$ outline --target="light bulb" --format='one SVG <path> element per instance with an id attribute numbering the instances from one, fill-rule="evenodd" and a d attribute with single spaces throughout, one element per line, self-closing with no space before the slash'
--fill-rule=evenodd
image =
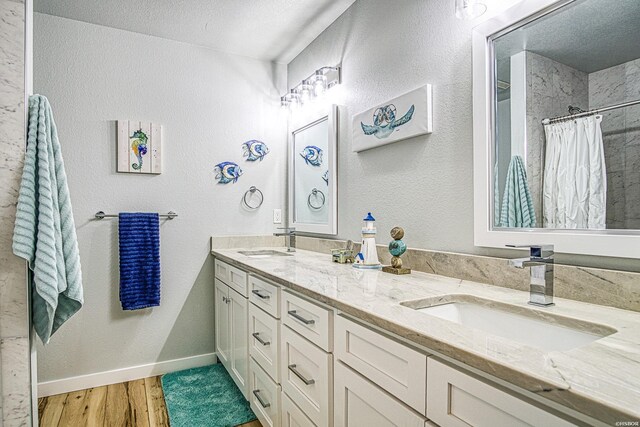
<path id="1" fill-rule="evenodd" d="M 304 81 L 300 86 L 298 92 L 300 96 L 300 103 L 305 104 L 311 101 L 312 95 L 313 86 L 308 83 L 308 81 Z"/>
<path id="2" fill-rule="evenodd" d="M 313 78 L 313 82 L 314 92 L 316 96 L 320 96 L 321 95 L 325 92 L 327 83 L 327 79 L 322 70 L 317 70 Z"/>
<path id="3" fill-rule="evenodd" d="M 292 110 L 296 110 L 300 103 L 300 96 L 297 92 L 296 89 L 291 89 L 289 94 L 287 96 L 289 100 L 289 108 Z"/>

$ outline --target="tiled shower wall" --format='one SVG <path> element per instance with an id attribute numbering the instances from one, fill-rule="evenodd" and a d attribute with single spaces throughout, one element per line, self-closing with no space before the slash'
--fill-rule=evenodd
<path id="1" fill-rule="evenodd" d="M 602 128 L 607 176 L 607 228 L 620 229 L 640 229 L 640 104 L 629 107 L 603 112 Z M 640 99 L 640 58 L 626 63 L 589 74 L 589 108 L 597 108 Z"/>
<path id="2" fill-rule="evenodd" d="M 545 118 L 567 115 L 569 105 L 587 109 L 589 103 L 588 84 L 588 74 L 540 55 L 530 52 L 526 52 L 527 86 L 526 106 L 527 116 L 527 176 L 536 214 L 537 226 L 541 228 L 543 223 L 542 212 L 542 195 L 545 137 L 544 129 L 541 122 Z"/>
<path id="3" fill-rule="evenodd" d="M 25 146 L 25 120 L 24 105 L 25 81 L 25 0 L 0 0 L 0 84 L 0 184 L 0 277 L 0 426 L 6 427 L 31 425 L 31 405 L 30 392 L 28 299 L 25 262 L 12 255 L 11 243 L 18 189 L 22 168 Z"/>

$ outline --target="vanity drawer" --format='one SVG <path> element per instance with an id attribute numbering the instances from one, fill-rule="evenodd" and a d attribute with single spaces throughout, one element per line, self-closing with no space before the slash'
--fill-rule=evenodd
<path id="1" fill-rule="evenodd" d="M 298 408 L 286 394 L 287 393 L 281 392 L 281 423 L 282 427 L 316 427 L 316 425 L 304 414 L 300 408 Z"/>
<path id="2" fill-rule="evenodd" d="M 280 407 L 281 389 L 262 369 L 252 358 L 250 361 L 250 387 L 249 400 L 251 408 L 256 415 L 263 427 L 279 427 L 281 411 Z"/>
<path id="3" fill-rule="evenodd" d="M 429 356 L 427 368 L 428 372 L 427 389 L 427 417 L 442 427 L 466 427 L 470 425 L 480 427 L 486 426 L 497 427 L 523 427 L 527 426 L 564 427 L 575 425 L 469 375 L 462 372 Z"/>
<path id="4" fill-rule="evenodd" d="M 279 359 L 280 326 L 278 320 L 272 317 L 251 303 L 249 306 L 249 344 L 250 353 L 253 358 L 276 382 L 280 382 Z"/>
<path id="5" fill-rule="evenodd" d="M 281 366 L 282 388 L 292 400 L 309 418 L 315 424 L 319 426 L 329 426 L 333 424 L 332 398 L 333 388 L 332 355 L 323 351 L 284 325 L 281 331 Z"/>
<path id="6" fill-rule="evenodd" d="M 337 316 L 335 322 L 335 353 L 336 357 L 371 381 L 390 393 L 422 414 L 426 414 L 426 394 L 427 356 L 415 350 L 341 316 Z"/>
<path id="7" fill-rule="evenodd" d="M 247 286 L 247 273 L 222 261 L 215 259 L 215 277 L 217 278 L 242 295 L 247 297 L 248 293 Z"/>
<path id="8" fill-rule="evenodd" d="M 276 318 L 280 318 L 280 288 L 277 286 L 267 282 L 256 276 L 250 275 L 248 280 L 249 282 L 249 297 L 250 301 L 271 315 Z"/>
<path id="9" fill-rule="evenodd" d="M 336 361 L 335 368 L 335 423 L 335 427 L 370 426 L 424 427 L 426 420 L 423 416 L 417 414 L 411 409 L 342 363 Z"/>
<path id="10" fill-rule="evenodd" d="M 332 336 L 333 322 L 333 313 L 329 310 L 299 297 L 288 292 L 284 291 L 282 294 L 282 311 L 283 323 L 326 351 L 331 352 L 333 348 Z"/>

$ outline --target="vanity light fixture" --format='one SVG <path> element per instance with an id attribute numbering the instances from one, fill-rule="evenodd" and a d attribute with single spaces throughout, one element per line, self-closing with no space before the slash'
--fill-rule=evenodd
<path id="1" fill-rule="evenodd" d="M 287 107 L 291 110 L 295 109 L 299 106 L 309 102 L 316 98 L 320 97 L 329 89 L 336 85 L 341 83 L 341 69 L 339 66 L 333 67 L 326 66 L 317 70 L 311 75 L 302 81 L 288 93 L 281 97 L 281 107 Z"/>
<path id="2" fill-rule="evenodd" d="M 477 0 L 455 0 L 455 14 L 457 18 L 465 20 L 469 20 L 474 19 L 484 14 L 487 10 L 487 6 L 483 3 Z"/>

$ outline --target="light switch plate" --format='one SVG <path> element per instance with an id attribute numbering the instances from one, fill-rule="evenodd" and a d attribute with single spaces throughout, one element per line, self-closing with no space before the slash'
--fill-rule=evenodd
<path id="1" fill-rule="evenodd" d="M 282 222 L 282 213 L 281 209 L 274 209 L 273 212 L 273 223 L 276 224 L 281 224 Z"/>

